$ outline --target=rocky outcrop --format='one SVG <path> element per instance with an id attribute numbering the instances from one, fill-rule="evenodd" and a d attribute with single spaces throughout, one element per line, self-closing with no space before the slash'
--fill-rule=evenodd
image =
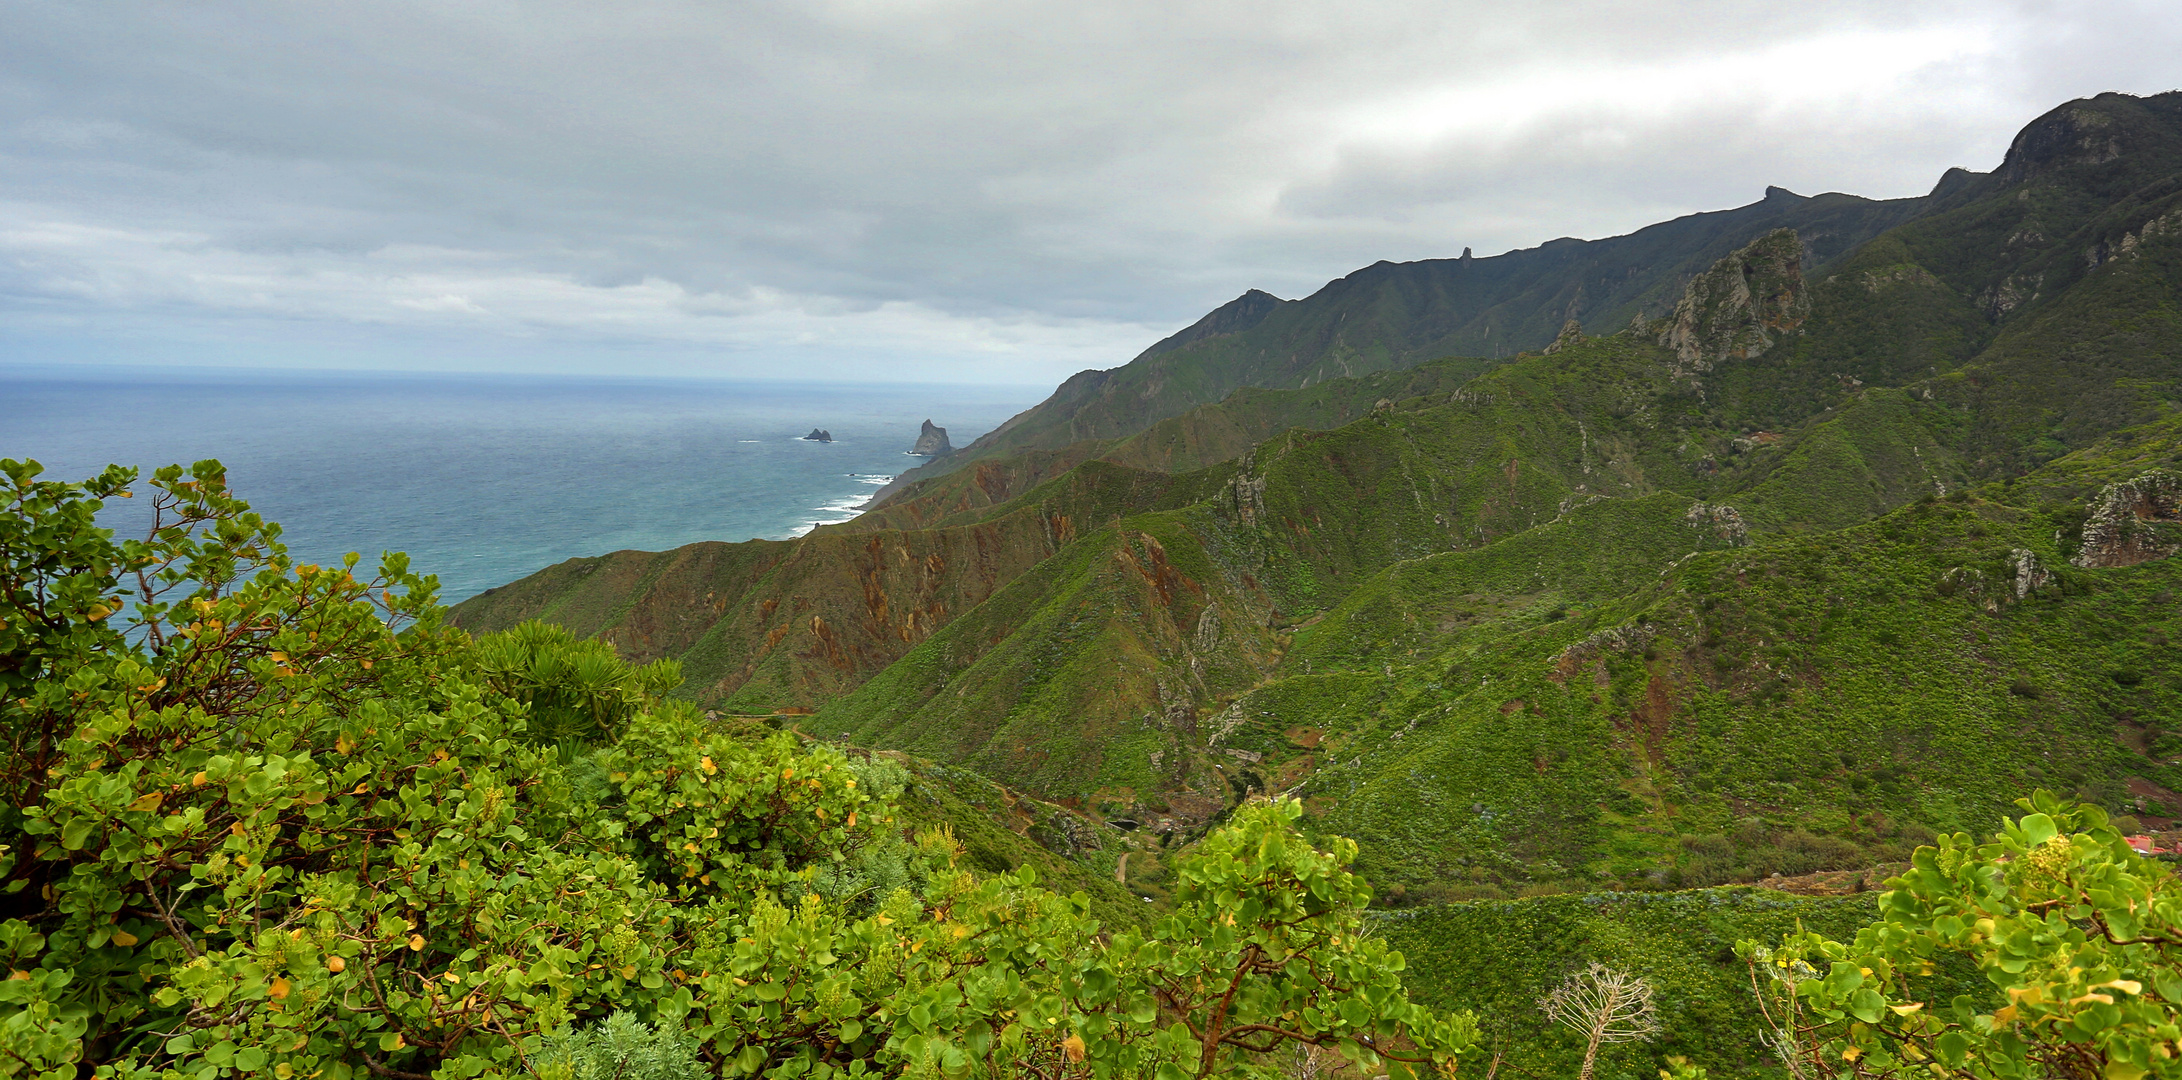
<path id="1" fill-rule="evenodd" d="M 1957 566 L 1943 572 L 1935 586 L 1935 592 L 1944 597 L 1960 597 L 1981 608 L 1988 614 L 1999 614 L 2005 604 L 2025 601 L 2055 582 L 2054 575 L 2044 567 L 2034 552 L 2024 548 L 2012 548 L 2005 562 L 2006 573 L 1996 580 L 1974 566 Z"/>
<path id="2" fill-rule="evenodd" d="M 1674 351 L 1685 373 L 1703 372 L 1726 360 L 1758 357 L 1773 347 L 1779 337 L 1797 332 L 1810 314 L 1810 302 L 1801 269 L 1802 245 L 1793 229 L 1777 229 L 1724 258 L 1692 280 L 1657 340 Z"/>
<path id="3" fill-rule="evenodd" d="M 933 424 L 928 418 L 923 423 L 919 438 L 909 453 L 913 455 L 934 458 L 942 457 L 953 452 L 946 429 Z"/>
<path id="4" fill-rule="evenodd" d="M 2150 217 L 2137 231 L 2126 231 L 2116 240 L 2109 241 L 2103 240 L 2087 248 L 2084 253 L 2087 268 L 2093 269 L 2115 259 L 2134 258 L 2141 256 L 2143 244 L 2163 237 L 2182 235 L 2182 209 L 2177 209 L 2160 216 Z"/>
<path id="5" fill-rule="evenodd" d="M 1613 651 L 1637 652 L 1646 648 L 1657 634 L 1657 628 L 1649 623 L 1638 623 L 1607 628 L 1566 647 L 1555 657 L 1548 677 L 1556 682 L 1564 682 L 1586 665 Z"/>
<path id="6" fill-rule="evenodd" d="M 2013 574 L 2013 589 L 2017 601 L 2025 600 L 2034 593 L 2052 583 L 2054 576 L 2040 564 L 2035 553 L 2027 549 L 2017 548 L 2011 550 L 2008 562 Z"/>
<path id="7" fill-rule="evenodd" d="M 806 441 L 824 442 L 829 443 L 833 441 L 829 430 L 814 427 L 811 432 L 800 438 Z"/>
<path id="8" fill-rule="evenodd" d="M 1710 505 L 1700 502 L 1691 506 L 1684 518 L 1684 523 L 1710 540 L 1727 547 L 1744 547 L 1748 541 L 1748 525 L 1736 507 L 1724 504 Z"/>
<path id="9" fill-rule="evenodd" d="M 1543 352 L 1547 355 L 1552 355 L 1572 345 L 1580 344 L 1585 338 L 1579 321 L 1572 318 L 1566 321 L 1556 338 Z"/>
<path id="10" fill-rule="evenodd" d="M 1101 850 L 1103 846 L 1097 828 L 1091 822 L 1059 808 L 1051 808 L 1047 814 L 1029 826 L 1026 831 L 1027 837 L 1047 850 L 1064 858 L 1079 858 L 1087 852 Z"/>
<path id="11" fill-rule="evenodd" d="M 1265 497 L 1268 479 L 1263 475 L 1251 476 L 1254 459 L 1246 459 L 1242 468 L 1222 489 L 1215 502 L 1229 520 L 1245 527 L 1255 527 L 1265 515 Z"/>
<path id="12" fill-rule="evenodd" d="M 2182 474 L 2157 468 L 2125 482 L 2108 485 L 2090 506 L 2091 515 L 2084 526 L 2082 546 L 2072 562 L 2082 568 L 2108 568 L 2130 566 L 2172 555 L 2182 548 Z"/>
<path id="13" fill-rule="evenodd" d="M 2126 127 L 2093 102 L 2071 102 L 2040 117 L 2020 131 L 2001 164 L 1999 174 L 2007 184 L 2019 184 L 2071 165 L 2100 165 L 2122 156 Z"/>

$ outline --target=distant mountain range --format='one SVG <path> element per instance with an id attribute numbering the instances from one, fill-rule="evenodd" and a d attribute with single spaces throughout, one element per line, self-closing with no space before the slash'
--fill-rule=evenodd
<path id="1" fill-rule="evenodd" d="M 1363 866 L 1388 896 L 1453 898 L 1572 888 L 1654 888 L 1872 865 L 1935 830 L 1984 827 L 2032 786 L 2070 791 L 2155 825 L 2182 819 L 2182 559 L 2182 273 L 2182 93 L 2075 100 L 2031 122 L 1993 173 L 1949 172 L 1921 199 L 1788 194 L 1599 241 L 1561 240 L 1503 256 L 1373 264 L 1294 302 L 1250 291 L 1116 369 L 1081 373 L 999 429 L 915 471 L 858 520 L 804 537 L 572 560 L 461 604 L 455 621 L 482 631 L 541 617 L 611 641 L 631 659 L 681 658 L 692 700 L 740 711 L 792 710 L 802 730 L 961 765 L 1097 819 L 1124 819 L 1184 842 L 1253 791 L 1304 795 L 1318 827 L 1358 838 Z"/>

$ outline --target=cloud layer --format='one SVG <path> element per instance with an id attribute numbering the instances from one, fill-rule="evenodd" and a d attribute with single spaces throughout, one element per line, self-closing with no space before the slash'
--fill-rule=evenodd
<path id="1" fill-rule="evenodd" d="M 515 367 L 834 378 L 1047 382 L 1082 367 L 1111 365 L 1250 286 L 1294 297 L 1360 265 L 1619 233 L 1665 217 L 1753 201 L 1767 184 L 1888 196 L 1922 193 L 1948 165 L 1991 168 L 2020 124 L 2066 99 L 2113 89 L 2147 94 L 2182 84 L 2182 13 L 2153 2 L 1758 5 L 1745 2 L 1315 3 L 716 2 L 81 5 L 0 1 L 0 348 L 26 360 L 200 360 L 408 368 Z"/>

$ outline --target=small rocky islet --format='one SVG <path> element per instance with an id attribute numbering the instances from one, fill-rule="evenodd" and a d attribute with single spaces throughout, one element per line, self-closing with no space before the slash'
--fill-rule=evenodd
<path id="1" fill-rule="evenodd" d="M 922 456 L 936 459 L 951 454 L 953 450 L 948 438 L 947 429 L 935 425 L 930 419 L 923 422 L 918 439 L 908 453 L 913 456 Z"/>

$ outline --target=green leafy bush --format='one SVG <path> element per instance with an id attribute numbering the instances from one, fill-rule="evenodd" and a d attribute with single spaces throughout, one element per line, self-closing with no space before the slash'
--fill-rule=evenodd
<path id="1" fill-rule="evenodd" d="M 1798 1076 L 2097 1077 L 2119 1080 L 2182 1075 L 2175 1041 L 2182 1036 L 2182 885 L 2169 868 L 2137 855 L 2098 807 L 2072 804 L 2043 791 L 2019 804 L 2026 812 L 1984 844 L 1958 833 L 1916 852 L 1912 866 L 1880 898 L 1880 917 L 1845 943 L 1808 932 L 1784 935 L 1776 947 L 1746 939 L 1737 949 L 1763 977 L 1761 989 L 1782 1061 Z M 1950 962 L 1972 964 L 1988 985 L 1984 993 L 1962 992 L 1944 977 Z"/>
<path id="2" fill-rule="evenodd" d="M 1263 1052 L 1302 1042 L 1369 1064 L 1389 1056 L 1441 1062 L 1470 1048 L 1469 1020 L 1414 1006 L 1400 989 L 1401 956 L 1358 932 L 1365 888 L 1344 869 L 1354 845 L 1317 852 L 1295 832 L 1295 803 L 1251 809 L 1179 867 L 1181 918 L 1103 938 L 1083 895 L 1054 896 L 1027 870 L 979 878 L 945 829 L 905 830 L 896 813 L 901 770 L 702 715 L 659 694 L 679 680 L 671 666 L 638 667 L 542 626 L 479 642 L 442 624 L 433 585 L 390 554 L 375 577 L 294 562 L 209 462 L 153 476 L 159 524 L 146 540 L 118 543 L 92 519 L 99 501 L 127 491 L 126 469 L 78 486 L 37 480 L 37 466 L 5 461 L 7 512 L 0 515 L 0 633 L 7 634 L 0 727 L 9 744 L 0 845 L 0 1076 L 109 1077 L 468 1077 L 635 1067 L 688 1072 L 687 1039 L 706 1071 L 735 1075 L 1197 1076 L 1254 1071 Z"/>

